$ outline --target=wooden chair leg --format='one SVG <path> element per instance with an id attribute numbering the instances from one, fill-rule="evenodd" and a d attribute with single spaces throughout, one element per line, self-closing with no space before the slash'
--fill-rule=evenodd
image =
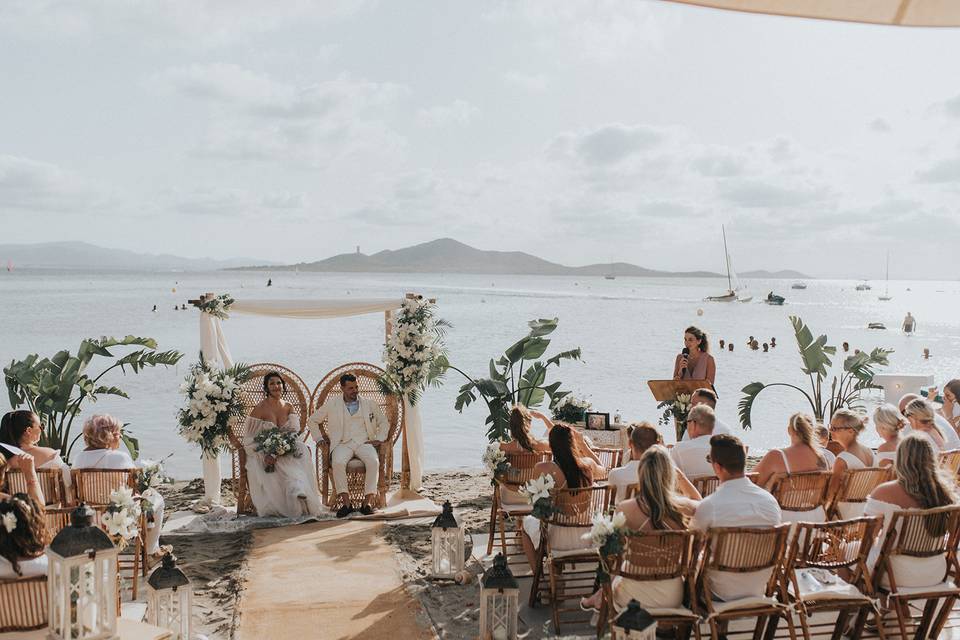
<path id="1" fill-rule="evenodd" d="M 838 613 L 838 615 L 831 638 L 831 640 L 840 640 L 844 634 L 850 613 L 849 609 L 841 609 Z M 809 640 L 809 633 L 806 620 L 802 618 L 802 623 L 805 640 Z"/>
<path id="2" fill-rule="evenodd" d="M 529 605 L 532 609 L 539 603 L 539 597 L 540 583 L 543 577 L 544 553 L 542 542 L 537 550 L 537 556 L 535 566 L 531 568 L 533 574 L 533 578 L 529 600 Z"/>
<path id="3" fill-rule="evenodd" d="M 906 617 L 909 616 L 909 605 L 897 597 L 891 597 L 899 628 L 901 636 L 901 640 L 907 640 Z"/>
<path id="4" fill-rule="evenodd" d="M 921 619 L 917 628 L 915 631 L 915 637 L 919 639 L 926 637 L 927 631 L 933 621 L 934 615 L 937 610 L 937 605 L 939 601 L 937 598 L 931 598 L 926 601 Z"/>
<path id="5" fill-rule="evenodd" d="M 945 598 L 945 600 L 939 614 L 933 627 L 928 636 L 930 638 L 939 638 L 954 606 L 958 598 L 955 596 Z"/>
<path id="6" fill-rule="evenodd" d="M 498 512 L 499 528 L 501 551 L 506 558 L 508 554 L 507 548 L 506 527 L 506 521 L 507 517 L 503 512 Z M 518 529 L 516 533 L 517 536 L 521 536 L 522 533 L 519 529 L 520 525 L 518 522 Z"/>
<path id="7" fill-rule="evenodd" d="M 563 569 L 557 566 L 562 564 L 562 561 L 556 563 L 549 559 L 549 577 L 551 614 L 554 626 L 554 633 L 558 636 L 562 635 L 560 627 L 559 608 L 560 603 L 558 600 L 559 589 L 557 584 L 558 576 Z"/>
<path id="8" fill-rule="evenodd" d="M 490 520 L 488 529 L 489 533 L 488 537 L 487 556 L 491 556 L 494 543 L 494 538 L 496 534 L 498 507 L 495 496 L 492 502 Z"/>

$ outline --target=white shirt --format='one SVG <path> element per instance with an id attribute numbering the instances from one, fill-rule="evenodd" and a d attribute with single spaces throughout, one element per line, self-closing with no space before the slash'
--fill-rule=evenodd
<path id="1" fill-rule="evenodd" d="M 723 434 L 728 435 L 736 435 L 728 425 L 718 418 L 717 417 L 712 434 L 713 435 L 719 435 Z M 681 439 L 683 441 L 689 441 L 689 431 L 685 431 Z"/>
<path id="2" fill-rule="evenodd" d="M 710 452 L 710 440 L 713 434 L 706 434 L 690 440 L 677 443 L 670 451 L 670 455 L 676 466 L 690 479 L 714 475 L 712 465 L 706 461 L 706 457 Z"/>
<path id="3" fill-rule="evenodd" d="M 610 470 L 608 477 L 608 484 L 612 486 L 616 487 L 616 501 L 619 502 L 626 499 L 627 488 L 638 483 L 638 474 L 639 460 L 631 460 L 623 466 Z"/>
<path id="4" fill-rule="evenodd" d="M 0 557 L 0 579 L 14 579 L 22 577 L 24 578 L 47 575 L 48 567 L 48 560 L 45 554 L 32 559 L 22 559 L 17 562 L 22 575 L 18 575 L 13 569 L 13 565 L 6 558 Z"/>
<path id="5" fill-rule="evenodd" d="M 130 469 L 138 466 L 126 451 L 106 449 L 97 449 L 93 450 L 85 450 L 75 454 L 72 464 L 72 469 Z"/>

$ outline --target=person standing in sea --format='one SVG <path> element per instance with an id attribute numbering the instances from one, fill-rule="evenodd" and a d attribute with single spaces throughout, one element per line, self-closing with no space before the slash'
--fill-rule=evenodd
<path id="1" fill-rule="evenodd" d="M 684 350 L 676 357 L 673 375 L 673 380 L 708 380 L 712 388 L 715 382 L 716 366 L 714 358 L 709 352 L 709 343 L 707 334 L 695 326 L 689 326 L 684 333 Z"/>

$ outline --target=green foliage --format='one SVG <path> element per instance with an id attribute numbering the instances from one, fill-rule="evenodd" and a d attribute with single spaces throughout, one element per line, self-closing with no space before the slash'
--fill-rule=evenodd
<path id="1" fill-rule="evenodd" d="M 745 429 L 752 427 L 751 416 L 754 403 L 757 397 L 764 389 L 777 386 L 789 387 L 801 393 L 807 400 L 815 419 L 819 422 L 824 422 L 837 410 L 844 407 L 855 409 L 861 407 L 859 400 L 863 390 L 880 387 L 872 383 L 877 367 L 889 365 L 890 349 L 876 348 L 869 353 L 861 352 L 845 358 L 841 375 L 832 377 L 827 390 L 823 387 L 833 363 L 831 357 L 836 354 L 836 347 L 827 345 L 827 337 L 823 334 L 814 339 L 812 333 L 799 317 L 790 316 L 802 362 L 801 370 L 808 376 L 810 383 L 809 392 L 793 384 L 753 382 L 741 389 L 744 395 L 739 404 L 739 413 L 741 424 Z"/>
<path id="2" fill-rule="evenodd" d="M 506 349 L 500 357 L 489 361 L 487 377 L 474 378 L 452 365 L 446 357 L 438 358 L 436 369 L 438 375 L 451 368 L 465 377 L 468 381 L 460 387 L 454 408 L 459 412 L 481 398 L 489 410 L 486 418 L 487 434 L 490 441 L 509 440 L 509 412 L 511 406 L 517 403 L 536 408 L 549 398 L 549 406 L 553 407 L 570 392 L 560 390 L 561 382 L 546 383 L 549 367 L 559 367 L 563 360 L 580 360 L 581 348 L 560 352 L 542 362 L 538 360 L 546 353 L 551 341 L 548 337 L 558 326 L 558 318 L 530 320 L 528 334 Z"/>
<path id="3" fill-rule="evenodd" d="M 58 449 L 66 461 L 78 436 L 71 440 L 71 428 L 85 401 L 96 402 L 100 395 L 109 395 L 128 398 L 128 394 L 118 387 L 99 383 L 108 373 L 119 368 L 125 375 L 128 369 L 135 374 L 148 367 L 175 365 L 183 356 L 177 351 L 157 351 L 157 342 L 151 338 L 127 336 L 122 339 L 107 337 L 85 339 L 80 343 L 76 357 L 64 349 L 49 358 L 41 358 L 34 353 L 19 361 L 14 360 L 3 371 L 11 406 L 18 409 L 24 405 L 40 417 L 43 427 L 40 444 Z M 86 372 L 95 356 L 115 359 L 112 363 L 95 376 Z M 125 432 L 124 441 L 135 458 L 138 452 L 137 440 Z M 141 347 L 118 357 L 114 353 L 114 347 Z"/>

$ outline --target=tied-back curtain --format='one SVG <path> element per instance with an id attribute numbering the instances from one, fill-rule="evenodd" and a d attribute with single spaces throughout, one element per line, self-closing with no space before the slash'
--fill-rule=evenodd
<path id="1" fill-rule="evenodd" d="M 233 366 L 233 361 L 223 331 L 220 319 L 208 313 L 200 313 L 200 334 L 201 352 L 205 360 L 212 364 L 220 364 L 224 370 Z"/>
<path id="2" fill-rule="evenodd" d="M 236 300 L 229 310 L 230 314 L 235 313 L 298 319 L 324 319 L 354 316 L 396 310 L 402 305 L 402 298 L 359 298 L 355 299 L 284 300 Z"/>
<path id="3" fill-rule="evenodd" d="M 411 404 L 405 395 L 404 400 L 404 416 L 406 424 L 407 446 L 409 461 L 409 488 L 414 491 L 418 491 L 422 485 L 422 466 L 424 447 L 422 428 L 422 419 L 419 404 Z"/>

